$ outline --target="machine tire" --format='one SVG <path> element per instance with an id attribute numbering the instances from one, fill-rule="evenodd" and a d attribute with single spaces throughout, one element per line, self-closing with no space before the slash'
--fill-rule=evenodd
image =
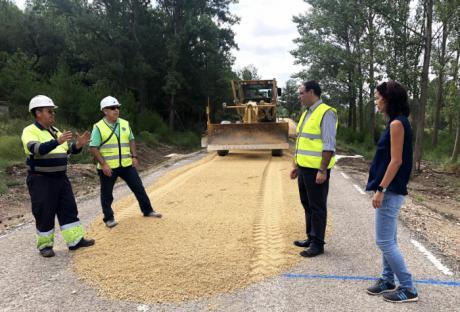
<path id="1" fill-rule="evenodd" d="M 274 149 L 270 152 L 272 152 L 272 156 L 277 157 L 281 157 L 283 154 L 283 150 L 281 149 Z"/>
<path id="2" fill-rule="evenodd" d="M 227 150 L 218 150 L 217 153 L 219 156 L 225 156 L 230 152 Z"/>

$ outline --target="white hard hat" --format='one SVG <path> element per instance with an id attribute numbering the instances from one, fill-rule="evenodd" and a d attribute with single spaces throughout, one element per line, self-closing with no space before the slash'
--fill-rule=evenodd
<path id="1" fill-rule="evenodd" d="M 41 107 L 52 107 L 57 108 L 57 107 L 52 100 L 52 99 L 46 96 L 42 95 L 38 95 L 34 97 L 33 97 L 30 102 L 29 105 L 29 113 L 32 109 L 36 108 Z"/>
<path id="2" fill-rule="evenodd" d="M 100 110 L 102 111 L 105 107 L 116 106 L 121 106 L 117 99 L 111 96 L 106 96 L 108 97 L 103 98 L 100 103 Z"/>

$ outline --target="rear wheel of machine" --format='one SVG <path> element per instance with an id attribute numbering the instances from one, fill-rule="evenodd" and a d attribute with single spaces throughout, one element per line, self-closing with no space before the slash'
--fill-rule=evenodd
<path id="1" fill-rule="evenodd" d="M 283 155 L 283 150 L 279 149 L 275 149 L 273 150 L 272 151 L 272 156 L 279 157 Z"/>
<path id="2" fill-rule="evenodd" d="M 225 156 L 230 152 L 227 150 L 218 150 L 217 153 L 219 156 Z"/>

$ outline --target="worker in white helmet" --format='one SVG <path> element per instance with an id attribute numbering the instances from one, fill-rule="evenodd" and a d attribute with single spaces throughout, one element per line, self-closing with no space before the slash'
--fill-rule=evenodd
<path id="1" fill-rule="evenodd" d="M 104 117 L 94 125 L 91 137 L 90 149 L 92 153 L 97 161 L 97 169 L 101 185 L 101 204 L 104 216 L 103 220 L 107 227 L 112 228 L 118 224 L 114 217 L 114 213 L 112 208 L 113 196 L 113 187 L 118 177 L 122 178 L 133 192 L 138 200 L 141 211 L 145 217 L 154 217 L 159 218 L 163 215 L 153 209 L 151 203 L 136 169 L 139 163 L 133 132 L 130 127 L 129 122 L 119 117 L 121 105 L 116 98 L 107 95 L 100 103 L 100 109 L 103 113 Z"/>
<path id="2" fill-rule="evenodd" d="M 37 236 L 37 247 L 43 257 L 53 257 L 55 254 L 53 250 L 54 238 L 54 222 L 57 215 L 63 237 L 69 249 L 73 250 L 94 245 L 94 239 L 84 239 L 84 230 L 79 220 L 77 207 L 71 185 L 66 173 L 69 154 L 75 154 L 80 153 L 82 149 L 89 141 L 90 135 L 88 131 L 81 135 L 77 133 L 75 142 L 69 143 L 73 136 L 71 131 L 61 132 L 53 126 L 55 119 L 55 111 L 57 107 L 49 97 L 42 95 L 38 95 L 31 99 L 29 106 L 29 110 L 35 118 L 35 122 L 23 129 L 22 142 L 27 158 L 26 164 L 28 169 L 27 184 L 31 198 L 33 214 L 36 222 Z"/>

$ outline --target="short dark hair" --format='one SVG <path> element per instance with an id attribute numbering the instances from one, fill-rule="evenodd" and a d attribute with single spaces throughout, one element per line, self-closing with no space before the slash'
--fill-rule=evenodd
<path id="1" fill-rule="evenodd" d="M 390 80 L 379 84 L 376 88 L 379 93 L 385 100 L 387 104 L 385 111 L 388 116 L 392 119 L 399 115 L 403 115 L 407 117 L 410 115 L 410 108 L 408 102 L 408 97 L 407 90 L 404 86 L 394 80 Z"/>
<path id="2" fill-rule="evenodd" d="M 303 84 L 305 91 L 313 90 L 316 96 L 317 95 L 319 98 L 321 95 L 321 90 L 320 86 L 316 81 L 312 80 L 311 80 L 303 83 Z"/>
<path id="3" fill-rule="evenodd" d="M 35 107 L 37 108 L 33 108 L 31 111 L 32 116 L 35 118 L 37 117 L 36 112 L 38 111 L 42 111 L 43 109 L 43 107 Z"/>

